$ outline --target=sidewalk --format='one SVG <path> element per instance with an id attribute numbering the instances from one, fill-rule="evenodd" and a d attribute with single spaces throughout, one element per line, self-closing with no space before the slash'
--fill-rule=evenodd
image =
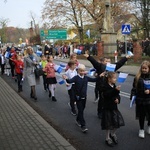
<path id="1" fill-rule="evenodd" d="M 66 140 L 51 126 L 38 114 L 13 90 L 0 76 L 0 150 L 75 150 L 75 148 Z"/>
<path id="2" fill-rule="evenodd" d="M 133 66 L 126 65 L 122 66 L 119 70 L 116 71 L 120 72 L 127 73 L 131 75 L 135 76 L 139 70 L 140 66 Z M 78 59 L 79 63 L 83 64 L 87 67 L 91 67 L 89 68 L 94 67 L 92 65 L 88 60 L 84 59 Z M 68 58 L 66 59 L 55 59 L 55 61 L 63 62 L 66 63 L 70 60 Z"/>

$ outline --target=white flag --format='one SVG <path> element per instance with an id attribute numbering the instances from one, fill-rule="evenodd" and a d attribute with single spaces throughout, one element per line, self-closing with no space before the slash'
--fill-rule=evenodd
<path id="1" fill-rule="evenodd" d="M 90 39 L 90 30 L 89 28 L 86 32 L 86 34 Z"/>

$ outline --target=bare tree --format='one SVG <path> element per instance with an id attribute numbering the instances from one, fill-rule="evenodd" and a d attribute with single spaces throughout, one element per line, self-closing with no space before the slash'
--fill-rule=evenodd
<path id="1" fill-rule="evenodd" d="M 75 0 L 46 0 L 44 4 L 45 6 L 42 13 L 43 20 L 47 21 L 49 24 L 49 28 L 61 28 L 59 27 L 67 28 L 70 26 L 74 25 L 76 28 L 79 34 L 80 42 L 83 43 L 83 27 L 84 23 L 85 23 L 91 19 L 85 12 L 85 10 L 80 7 L 79 3 Z M 46 23 L 45 26 L 48 26 Z"/>
<path id="2" fill-rule="evenodd" d="M 135 12 L 137 16 L 141 21 L 142 27 L 144 34 L 144 38 L 149 37 L 150 37 L 150 0 L 131 0 L 129 1 L 134 2 L 135 6 L 134 12 Z"/>
<path id="3" fill-rule="evenodd" d="M 91 17 L 96 26 L 98 31 L 101 33 L 103 30 L 104 15 L 105 11 L 105 4 L 106 0 L 76 0 L 80 3 L 81 7 L 83 7 Z M 126 14 L 129 13 L 130 8 L 126 0 L 111 0 L 111 13 L 112 17 L 118 15 L 122 14 Z"/>
<path id="4" fill-rule="evenodd" d="M 36 15 L 31 11 L 30 10 L 30 15 L 32 22 L 31 20 L 32 24 L 31 22 L 31 28 L 33 28 L 34 34 L 37 35 L 39 34 L 39 27 L 37 23 L 36 22 Z"/>
<path id="5" fill-rule="evenodd" d="M 0 33 L 3 44 L 4 43 L 8 42 L 7 41 L 7 37 L 6 33 L 7 25 L 9 21 L 9 19 L 0 18 L 0 26 L 1 28 Z"/>

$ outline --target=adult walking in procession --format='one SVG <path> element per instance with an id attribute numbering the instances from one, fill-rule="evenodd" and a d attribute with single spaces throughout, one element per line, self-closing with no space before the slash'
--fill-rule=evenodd
<path id="1" fill-rule="evenodd" d="M 40 63 L 39 62 L 40 58 L 34 53 L 32 47 L 28 47 L 26 51 L 27 53 L 27 54 L 24 58 L 24 74 L 25 78 L 27 78 L 28 83 L 31 88 L 31 90 L 30 97 L 34 99 L 35 100 L 37 100 L 36 91 L 35 87 L 37 83 L 38 81 L 39 83 L 39 78 L 37 78 L 36 79 L 34 70 L 36 65 Z"/>

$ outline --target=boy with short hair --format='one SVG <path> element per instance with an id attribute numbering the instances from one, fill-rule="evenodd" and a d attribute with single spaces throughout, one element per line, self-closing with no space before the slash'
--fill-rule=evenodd
<path id="1" fill-rule="evenodd" d="M 87 86 L 88 82 L 96 82 L 97 78 L 91 78 L 85 75 L 85 65 L 81 64 L 79 64 L 78 69 L 78 74 L 71 79 L 68 79 L 67 76 L 63 75 L 63 78 L 66 79 L 67 84 L 68 83 L 74 83 L 75 87 L 76 102 L 78 110 L 78 112 L 76 120 L 77 125 L 81 127 L 82 132 L 84 133 L 89 130 L 86 127 L 86 123 L 84 117 L 84 111 L 86 103 L 87 95 Z"/>

